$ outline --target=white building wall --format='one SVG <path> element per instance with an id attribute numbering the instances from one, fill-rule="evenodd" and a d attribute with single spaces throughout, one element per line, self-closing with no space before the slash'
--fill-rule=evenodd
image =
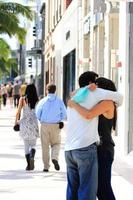
<path id="1" fill-rule="evenodd" d="M 58 87 L 57 86 L 57 91 L 58 95 L 62 96 L 60 95 L 63 94 L 62 91 L 62 86 L 61 88 L 62 83 L 63 73 L 63 65 L 61 61 L 62 61 L 62 52 L 61 52 L 63 40 L 62 24 L 63 23 L 59 23 L 56 28 L 54 32 L 53 31 L 52 40 L 55 47 L 53 57 L 55 57 L 55 83 Z"/>
<path id="2" fill-rule="evenodd" d="M 123 3 L 125 2 L 120 3 L 120 14 L 116 13 L 110 13 L 110 10 L 107 9 L 103 20 L 103 24 L 100 28 L 100 24 L 98 24 L 98 32 L 96 32 L 96 28 L 94 31 L 94 14 L 93 10 L 94 6 L 94 1 L 90 0 L 91 6 L 91 10 L 90 14 L 91 18 L 90 37 L 90 56 L 91 60 L 90 65 L 90 69 L 99 72 L 99 74 L 104 76 L 108 78 L 116 78 L 116 84 L 118 80 L 118 90 L 123 94 L 124 98 L 123 104 L 118 110 L 118 130 L 116 140 L 116 144 L 118 152 L 116 152 L 123 155 L 128 152 L 128 123 L 129 95 L 128 71 L 129 61 L 128 59 L 129 55 L 129 22 L 128 3 Z M 122 63 L 122 67 L 116 67 L 117 59 Z M 115 59 L 111 61 L 111 52 L 115 52 Z M 99 68 L 100 62 L 103 67 Z M 116 77 L 113 77 L 113 70 L 115 71 L 114 76 Z M 101 51 L 101 56 L 99 51 Z M 104 55 L 103 51 L 104 49 Z M 111 68 L 114 67 L 114 69 Z M 99 59 L 102 58 L 104 59 Z M 118 71 L 118 76 L 117 74 Z"/>
<path id="3" fill-rule="evenodd" d="M 119 37 L 119 60 L 122 64 L 122 67 L 120 67 L 118 72 L 119 74 L 118 81 L 119 91 L 123 94 L 124 98 L 123 101 L 123 105 L 119 108 L 118 123 L 118 131 L 117 146 L 118 152 L 116 153 L 123 154 L 127 153 L 128 147 L 128 120 L 129 122 L 128 117 L 129 99 L 129 94 L 128 73 L 129 59 L 128 61 L 129 55 L 129 20 L 128 7 L 128 3 L 122 2 L 120 4 L 119 25 L 119 29 L 120 33 L 122 33 Z"/>
<path id="4" fill-rule="evenodd" d="M 62 55 L 64 56 L 66 55 L 76 47 L 77 43 L 77 39 L 78 31 L 77 33 L 78 27 L 78 17 L 77 0 L 73 0 L 73 1 L 70 5 L 69 7 L 64 14 L 62 20 L 63 41 L 62 46 Z M 70 32 L 70 37 L 67 41 L 66 38 L 66 34 L 69 30 Z"/>
<path id="5" fill-rule="evenodd" d="M 55 46 L 55 70 L 56 84 L 61 87 L 59 88 L 58 89 L 58 94 L 62 95 L 63 93 L 62 89 L 63 75 L 63 57 L 73 50 L 76 49 L 77 52 L 78 46 L 77 42 L 78 40 L 78 24 L 79 26 L 78 17 L 78 8 L 78 2 L 77 0 L 73 0 L 69 7 L 64 14 L 61 20 L 58 24 L 54 32 L 52 37 L 53 43 Z M 68 32 L 69 31 L 70 32 L 70 36 L 66 41 L 66 35 Z M 76 58 L 76 65 L 77 67 L 78 59 L 78 58 Z"/>
<path id="6" fill-rule="evenodd" d="M 116 144 L 118 151 L 119 154 L 123 154 L 127 153 L 128 149 L 128 117 L 129 101 L 128 70 L 129 62 L 128 58 L 129 54 L 129 22 L 128 7 L 128 3 L 121 2 L 120 5 L 119 22 L 115 20 L 110 21 L 110 17 L 108 13 L 106 15 L 102 26 L 98 28 L 98 35 L 95 36 L 98 37 L 97 54 L 98 52 L 97 62 L 98 66 L 102 61 L 103 66 L 103 60 L 102 60 L 99 52 L 102 48 L 105 43 L 104 56 L 104 65 L 105 67 L 103 72 L 103 68 L 99 72 L 106 77 L 111 77 L 111 68 L 110 63 L 111 55 L 111 50 L 114 49 L 117 51 L 118 41 L 114 39 L 115 34 L 114 29 L 119 23 L 119 42 L 118 59 L 123 65 L 117 69 L 118 73 L 118 90 L 123 94 L 124 98 L 123 104 L 118 110 L 118 130 L 116 140 Z M 78 69 L 79 62 L 80 56 L 83 57 L 82 40 L 83 33 L 82 30 L 82 26 L 79 22 L 80 17 L 79 12 L 80 8 L 77 0 L 73 0 L 69 7 L 63 15 L 61 21 L 57 25 L 53 33 L 52 37 L 52 41 L 54 45 L 55 67 L 55 82 L 58 86 L 58 94 L 62 95 L 63 93 L 62 89 L 63 69 L 63 57 L 74 49 L 78 52 L 76 55 L 76 67 L 78 72 L 75 77 L 78 78 L 79 74 L 82 73 L 82 68 Z M 90 57 L 93 62 L 94 59 L 94 29 L 93 25 L 94 23 L 93 18 L 94 20 L 93 5 L 94 1 L 91 0 L 91 16 L 92 22 L 91 20 L 90 41 Z M 66 41 L 66 33 L 70 30 L 70 36 Z M 91 62 L 91 70 L 96 70 L 93 64 L 95 63 Z M 105 29 L 105 36 L 103 39 L 103 32 Z M 102 43 L 99 42 L 102 38 Z M 118 35 L 115 37 L 118 38 Z"/>
<path id="7" fill-rule="evenodd" d="M 90 0 L 90 9 L 91 7 L 90 14 L 91 19 L 90 22 L 90 60 L 91 58 L 90 66 L 90 70 L 95 71 L 94 62 L 94 0 Z"/>
<path id="8" fill-rule="evenodd" d="M 98 27 L 98 49 L 97 64 L 97 73 L 100 75 L 98 76 L 103 76 L 104 74 L 104 23 L 100 23 Z"/>
<path id="9" fill-rule="evenodd" d="M 104 76 L 108 78 L 110 77 L 110 68 L 109 70 L 110 64 L 110 35 L 109 33 L 111 32 L 110 27 L 110 20 L 109 13 L 106 13 L 104 20 L 105 22 L 105 35 L 104 42 L 105 46 L 104 51 Z"/>

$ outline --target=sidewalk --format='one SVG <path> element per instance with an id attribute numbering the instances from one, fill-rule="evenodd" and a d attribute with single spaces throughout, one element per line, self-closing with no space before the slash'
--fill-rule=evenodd
<path id="1" fill-rule="evenodd" d="M 35 200 L 39 199 L 52 200 L 56 199 L 59 200 L 65 200 L 66 188 L 66 169 L 64 157 L 64 143 L 65 133 L 66 132 L 62 131 L 62 141 L 60 157 L 60 163 L 61 169 L 59 172 L 54 170 L 52 163 L 51 164 L 50 172 L 46 173 L 42 172 L 43 168 L 43 164 L 41 158 L 41 150 L 40 139 L 38 139 L 36 156 L 35 163 L 35 170 L 29 172 L 25 170 L 26 164 L 24 156 L 23 141 L 19 137 L 18 132 L 14 132 L 12 126 L 13 128 L 14 121 L 15 109 L 11 109 L 8 105 L 6 108 L 2 108 L 0 112 L 0 186 L 1 184 L 0 191 L 0 199 L 5 200 Z M 133 196 L 133 166 L 128 160 L 121 160 L 116 156 L 113 168 L 112 179 L 112 183 L 114 191 L 116 196 L 116 200 L 132 200 Z"/>
<path id="2" fill-rule="evenodd" d="M 9 107 L 3 108 L 0 112 L 0 200 L 35 200 L 40 199 L 51 200 L 56 199 L 61 200 L 65 200 L 66 182 L 65 164 L 64 157 L 63 146 L 64 140 L 61 147 L 60 159 L 60 163 L 61 169 L 59 172 L 56 171 L 51 163 L 50 173 L 45 173 L 41 170 L 43 170 L 43 166 L 41 158 L 41 152 L 40 139 L 38 139 L 36 156 L 35 163 L 35 171 L 25 171 L 26 164 L 24 156 L 23 141 L 19 137 L 18 132 L 14 132 L 13 129 L 15 110 Z M 62 133 L 63 139 L 64 137 L 64 133 Z"/>

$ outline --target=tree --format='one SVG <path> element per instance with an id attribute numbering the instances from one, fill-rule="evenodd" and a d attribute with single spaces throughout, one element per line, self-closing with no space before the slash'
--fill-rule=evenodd
<path id="1" fill-rule="evenodd" d="M 17 36 L 20 43 L 23 44 L 25 40 L 26 30 L 22 27 L 20 25 L 20 15 L 27 18 L 27 19 L 32 20 L 32 12 L 30 8 L 30 7 L 22 5 L 17 3 L 9 2 L 4 2 L 4 0 L 2 1 L 0 1 L 0 34 L 4 34 L 3 33 L 7 34 L 11 37 L 15 35 Z M 0 39 L 0 74 L 1 76 L 3 72 L 8 73 L 9 73 L 10 69 L 12 68 L 17 71 L 17 63 L 15 59 L 11 58 L 10 59 L 11 51 L 11 50 L 9 46 L 5 40 L 1 38 Z"/>
<path id="2" fill-rule="evenodd" d="M 4 74 L 2 73 L 9 75 L 12 67 L 13 71 L 17 73 L 17 60 L 15 58 L 11 58 L 10 56 L 11 54 L 11 50 L 9 46 L 6 41 L 2 38 L 0 38 L 0 75 Z"/>
<path id="3" fill-rule="evenodd" d="M 6 41 L 2 38 L 0 38 L 0 59 L 5 58 L 5 59 L 9 57 L 10 53 L 10 48 Z"/>
<path id="4" fill-rule="evenodd" d="M 18 38 L 21 43 L 24 43 L 25 33 L 26 35 L 26 30 L 22 27 L 20 25 L 19 16 L 21 15 L 25 17 L 30 20 L 32 19 L 32 13 L 31 9 L 27 6 L 22 5 L 17 3 L 7 2 L 0 1 L 0 34 L 5 33 L 9 35 L 10 37 L 14 35 L 17 35 Z"/>

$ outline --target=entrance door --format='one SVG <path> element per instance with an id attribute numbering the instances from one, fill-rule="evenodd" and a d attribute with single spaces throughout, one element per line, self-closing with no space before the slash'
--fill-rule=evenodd
<path id="1" fill-rule="evenodd" d="M 75 88 L 75 50 L 72 51 L 63 58 L 63 99 L 66 105 L 66 102 L 70 94 L 70 92 L 72 92 Z"/>

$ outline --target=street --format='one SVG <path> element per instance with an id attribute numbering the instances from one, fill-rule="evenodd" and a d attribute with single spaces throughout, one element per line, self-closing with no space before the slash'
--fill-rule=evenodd
<path id="1" fill-rule="evenodd" d="M 40 139 L 38 139 L 37 147 L 37 151 L 35 161 L 35 171 L 25 171 L 26 163 L 24 155 L 23 142 L 20 138 L 18 132 L 14 132 L 13 128 L 15 112 L 16 112 L 14 108 L 10 108 L 9 104 L 7 107 L 0 109 L 0 200 L 33 200 L 40 199 L 51 200 L 56 199 L 61 200 L 65 200 L 66 186 L 67 182 L 66 181 L 66 169 L 64 157 L 64 145 L 65 133 L 66 132 L 62 131 L 62 142 L 60 156 L 60 163 L 61 169 L 59 172 L 55 170 L 52 164 L 49 173 L 45 173 L 41 170 L 43 170 L 43 164 L 41 158 L 41 152 Z M 128 165 L 124 160 L 121 161 L 116 157 L 113 168 L 112 177 L 112 183 L 115 195 L 116 195 L 116 200 L 132 200 L 133 192 L 133 165 L 131 165 L 129 161 Z"/>

